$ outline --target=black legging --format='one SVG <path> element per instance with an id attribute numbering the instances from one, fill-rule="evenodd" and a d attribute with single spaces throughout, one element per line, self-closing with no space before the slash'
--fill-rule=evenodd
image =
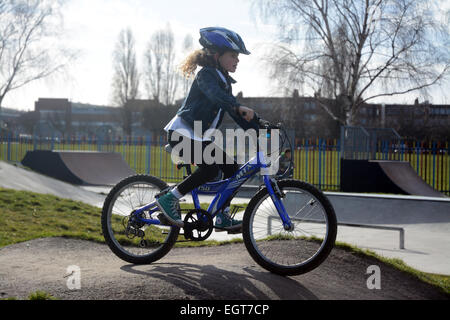
<path id="1" fill-rule="evenodd" d="M 203 160 L 201 164 L 196 164 L 198 169 L 189 176 L 184 180 L 177 186 L 178 190 L 183 196 L 195 188 L 200 186 L 213 179 L 219 175 L 220 169 L 224 174 L 224 180 L 230 177 L 239 169 L 239 165 L 233 160 L 233 164 L 226 164 L 226 159 L 230 157 L 222 150 L 223 154 L 222 158 L 224 163 L 220 164 L 212 163 L 214 164 L 205 164 Z M 195 141 L 191 139 L 191 163 L 195 163 L 194 158 L 194 144 L 201 143 L 202 145 L 202 161 L 203 159 L 203 152 L 208 145 L 213 142 L 199 141 Z M 168 141 L 172 148 L 180 142 L 171 141 L 171 136 L 174 131 L 168 131 Z M 215 155 L 213 150 L 212 156 L 216 156 Z M 179 155 L 182 156 L 182 151 Z"/>

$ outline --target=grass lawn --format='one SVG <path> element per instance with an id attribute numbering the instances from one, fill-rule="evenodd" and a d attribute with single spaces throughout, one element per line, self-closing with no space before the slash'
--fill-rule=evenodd
<path id="1" fill-rule="evenodd" d="M 0 188 L 0 247 L 16 243 L 44 237 L 61 237 L 74 238 L 104 243 L 104 240 L 101 228 L 101 209 L 89 205 L 84 203 L 60 198 L 50 195 L 46 195 L 29 192 L 12 190 Z M 218 245 L 223 243 L 212 240 L 213 241 L 195 242 L 183 242 L 176 245 L 178 246 L 193 246 Z M 193 208 L 193 204 L 187 204 L 181 203 L 181 209 L 188 209 Z M 202 208 L 206 210 L 209 205 L 205 203 L 201 203 Z M 238 205 L 245 208 L 248 204 L 240 204 Z M 181 235 L 180 238 L 185 239 Z"/>

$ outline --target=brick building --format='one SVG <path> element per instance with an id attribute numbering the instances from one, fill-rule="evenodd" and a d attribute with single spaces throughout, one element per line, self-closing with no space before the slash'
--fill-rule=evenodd
<path id="1" fill-rule="evenodd" d="M 149 100 L 139 100 L 131 101 L 125 108 L 121 108 L 71 102 L 67 99 L 40 98 L 35 103 L 35 112 L 39 114 L 39 119 L 36 128 L 35 133 L 42 136 L 57 135 L 124 135 L 124 122 L 128 114 L 133 134 L 138 135 L 143 135 L 148 134 L 148 130 L 143 129 L 142 122 L 142 113 L 145 108 L 149 108 L 153 105 L 153 101 Z"/>

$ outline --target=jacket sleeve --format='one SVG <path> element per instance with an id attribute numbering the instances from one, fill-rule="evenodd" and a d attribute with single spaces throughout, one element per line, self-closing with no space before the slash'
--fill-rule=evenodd
<path id="1" fill-rule="evenodd" d="M 217 80 L 217 77 L 211 73 L 211 70 L 206 69 L 202 69 L 198 74 L 196 79 L 199 88 L 206 97 L 214 104 L 218 106 L 229 114 L 239 126 L 245 130 L 252 128 L 255 128 L 254 125 L 248 122 L 235 112 L 235 108 L 241 105 L 232 94 L 229 93 L 220 86 Z"/>

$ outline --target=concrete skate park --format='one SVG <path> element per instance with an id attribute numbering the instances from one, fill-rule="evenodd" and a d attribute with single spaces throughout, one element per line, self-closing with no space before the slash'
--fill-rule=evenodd
<path id="1" fill-rule="evenodd" d="M 339 226 L 337 240 L 373 251 L 380 255 L 391 258 L 398 258 L 415 269 L 429 273 L 450 275 L 450 199 L 444 196 L 402 195 L 390 195 L 331 192 L 325 192 L 335 209 Z M 80 167 L 75 154 L 65 154 L 61 156 L 65 165 L 73 176 L 71 183 L 51 178 L 52 174 L 43 175 L 31 170 L 26 169 L 0 161 L 0 187 L 21 190 L 52 194 L 64 198 L 68 198 L 87 203 L 97 207 L 102 207 L 105 196 L 115 182 L 133 173 L 123 160 L 114 155 L 107 156 L 107 161 L 102 161 L 98 154 L 91 153 L 86 165 Z M 248 201 L 257 190 L 257 186 L 246 185 L 232 202 L 239 203 Z M 241 236 L 214 232 L 209 239 L 227 240 Z M 209 202 L 213 197 L 201 196 L 201 202 Z M 103 168 L 104 176 L 98 176 L 99 165 Z M 190 197 L 186 195 L 186 201 L 191 202 Z M 85 183 L 86 176 L 92 179 Z"/>

